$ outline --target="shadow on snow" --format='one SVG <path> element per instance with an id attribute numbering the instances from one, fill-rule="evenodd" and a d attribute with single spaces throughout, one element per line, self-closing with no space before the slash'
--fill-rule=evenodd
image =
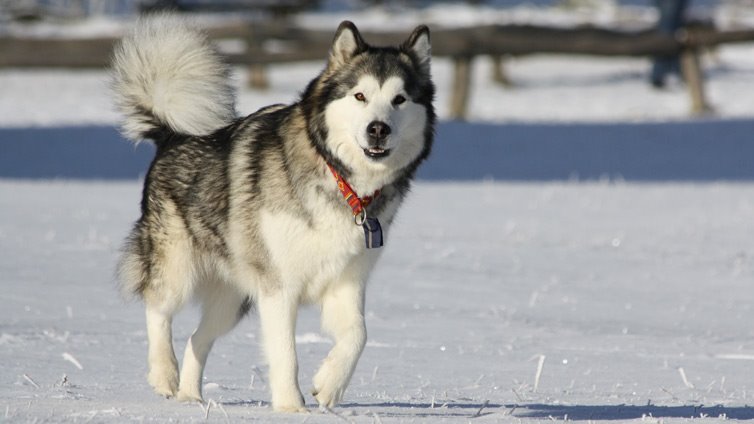
<path id="1" fill-rule="evenodd" d="M 520 404 L 464 403 L 454 403 L 443 406 L 424 403 L 384 402 L 386 403 L 360 404 L 353 403 L 341 405 L 341 408 L 350 409 L 358 413 L 361 409 L 366 412 L 377 408 L 380 415 L 402 417 L 443 417 L 454 416 L 472 418 L 495 414 L 507 415 L 519 418 L 584 420 L 618 420 L 639 419 L 643 417 L 664 418 L 677 418 L 724 417 L 730 419 L 745 420 L 754 419 L 754 407 L 735 407 L 694 405 L 672 406 L 644 405 L 566 405 Z"/>
<path id="2" fill-rule="evenodd" d="M 754 121 L 740 120 L 702 120 L 687 122 L 640 124 L 477 124 L 444 121 L 438 125 L 436 142 L 430 160 L 419 169 L 418 178 L 424 180 L 497 180 L 520 181 L 586 180 L 605 179 L 635 181 L 713 181 L 717 180 L 754 181 L 754 167 L 749 165 L 754 153 Z M 123 139 L 113 127 L 83 127 L 0 129 L 0 178 L 46 179 L 55 178 L 94 179 L 136 179 L 144 176 L 155 149 L 149 142 L 135 146 Z"/>

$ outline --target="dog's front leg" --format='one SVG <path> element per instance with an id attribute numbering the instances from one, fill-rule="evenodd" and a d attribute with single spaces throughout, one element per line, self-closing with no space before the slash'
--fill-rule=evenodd
<path id="1" fill-rule="evenodd" d="M 258 299 L 258 304 L 264 350 L 270 368 L 269 375 L 273 410 L 281 412 L 306 412 L 304 405 L 304 400 L 298 385 L 298 369 L 295 345 L 295 327 L 298 305 L 298 300 L 292 297 L 281 288 L 270 293 L 261 293 Z"/>
<path id="2" fill-rule="evenodd" d="M 333 407 L 340 401 L 349 382 L 366 341 L 366 330 L 363 313 L 364 305 L 364 288 L 362 284 L 355 282 L 344 282 L 328 289 L 322 297 L 322 329 L 334 338 L 335 344 L 322 364 L 313 381 L 314 385 L 313 393 L 320 405 L 327 408 Z"/>

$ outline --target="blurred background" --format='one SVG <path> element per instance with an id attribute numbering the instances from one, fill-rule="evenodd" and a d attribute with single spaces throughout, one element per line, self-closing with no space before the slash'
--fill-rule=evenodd
<path id="1" fill-rule="evenodd" d="M 753 419 L 754 293 L 754 0 L 509 0 L 489 1 L 235 0 L 0 0 L 0 365 L 0 408 L 7 422 L 156 421 L 334 422 L 326 415 L 272 416 L 255 318 L 248 319 L 215 346 L 205 376 L 206 409 L 157 399 L 146 385 L 144 313 L 139 302 L 125 304 L 117 294 L 114 269 L 129 226 L 138 217 L 141 183 L 154 152 L 151 143 L 132 144 L 119 135 L 107 68 L 112 47 L 142 13 L 169 8 L 185 14 L 208 32 L 231 65 L 241 115 L 273 103 L 295 102 L 307 83 L 321 71 L 333 33 L 342 19 L 353 20 L 370 43 L 401 42 L 418 23 L 431 26 L 438 125 L 432 155 L 422 167 L 370 284 L 366 310 L 370 338 L 341 410 L 348 422 L 511 422 L 515 419 L 664 423 L 693 419 Z M 310 380 L 331 344 L 319 334 L 317 310 L 303 310 L 297 332 L 302 388 L 307 394 Z M 180 350 L 197 322 L 196 310 L 176 319 L 174 338 Z"/>
<path id="2" fill-rule="evenodd" d="M 433 31 L 433 73 L 438 89 L 436 106 L 441 119 L 435 156 L 420 176 L 429 179 L 551 179 L 705 180 L 754 178 L 750 135 L 754 129 L 754 0 L 531 0 L 451 1 L 283 0 L 4 0 L 0 5 L 0 178 L 137 178 L 142 176 L 152 153 L 148 145 L 135 150 L 117 134 L 118 116 L 110 102 L 107 69 L 113 43 L 126 32 L 140 14 L 167 9 L 187 15 L 208 32 L 233 67 L 240 113 L 246 115 L 267 104 L 294 101 L 307 82 L 320 71 L 334 30 L 342 19 L 353 20 L 372 44 L 400 43 L 415 25 L 427 23 Z"/>

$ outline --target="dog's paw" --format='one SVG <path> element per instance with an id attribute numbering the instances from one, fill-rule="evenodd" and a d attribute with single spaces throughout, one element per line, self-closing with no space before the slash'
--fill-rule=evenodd
<path id="1" fill-rule="evenodd" d="M 149 372 L 148 381 L 150 385 L 157 394 L 167 398 L 171 398 L 175 396 L 178 390 L 178 384 L 179 380 L 177 370 L 166 369 L 154 369 Z"/>
<path id="2" fill-rule="evenodd" d="M 309 412 L 304 403 L 304 399 L 300 392 L 296 394 L 291 394 L 282 398 L 273 398 L 272 405 L 274 411 L 284 413 L 307 413 Z"/>
<path id="3" fill-rule="evenodd" d="M 346 387 L 346 379 L 340 375 L 331 373 L 329 368 L 326 363 L 315 376 L 313 381 L 314 387 L 311 392 L 320 406 L 328 409 L 332 408 L 338 404 L 342 398 Z"/>
<path id="4" fill-rule="evenodd" d="M 179 388 L 176 397 L 180 402 L 196 402 L 203 403 L 203 400 L 201 388 L 201 381 L 190 378 L 183 373 L 180 378 Z"/>
<path id="5" fill-rule="evenodd" d="M 315 398 L 320 406 L 326 410 L 328 410 L 334 407 L 339 403 L 342 398 L 345 389 L 321 391 L 316 388 L 312 389 L 312 394 Z"/>
<path id="6" fill-rule="evenodd" d="M 203 399 L 200 393 L 181 390 L 179 390 L 176 396 L 176 399 L 181 402 L 193 403 L 192 402 L 204 403 Z"/>
<path id="7" fill-rule="evenodd" d="M 279 406 L 273 406 L 273 411 L 281 413 L 311 413 L 306 407 L 302 405 L 298 406 L 294 405 L 283 405 Z"/>

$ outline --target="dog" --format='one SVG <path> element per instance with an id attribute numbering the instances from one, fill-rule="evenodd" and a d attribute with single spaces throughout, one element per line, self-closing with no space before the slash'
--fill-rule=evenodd
<path id="1" fill-rule="evenodd" d="M 124 117 L 120 130 L 129 140 L 153 140 L 157 150 L 144 182 L 140 216 L 126 240 L 117 270 L 122 292 L 142 298 L 145 305 L 148 346 L 148 382 L 158 394 L 184 401 L 202 401 L 202 373 L 214 340 L 231 330 L 252 307 L 259 313 L 263 351 L 269 366 L 271 402 L 274 411 L 305 412 L 305 401 L 298 384 L 295 327 L 299 305 L 314 304 L 321 308 L 321 328 L 335 343 L 313 379 L 312 394 L 321 408 L 330 409 L 341 400 L 366 342 L 364 315 L 365 284 L 388 238 L 389 229 L 419 166 L 430 155 L 436 119 L 433 104 L 435 90 L 430 73 L 430 32 L 426 26 L 418 26 L 399 47 L 377 47 L 367 44 L 354 24 L 344 20 L 337 29 L 324 69 L 307 85 L 295 104 L 268 106 L 246 117 L 237 117 L 228 69 L 206 36 L 175 16 L 157 15 L 140 19 L 133 31 L 117 44 L 113 57 L 112 80 L 115 103 Z M 197 300 L 202 310 L 201 320 L 187 343 L 180 373 L 172 342 L 171 318 L 191 299 Z"/>

